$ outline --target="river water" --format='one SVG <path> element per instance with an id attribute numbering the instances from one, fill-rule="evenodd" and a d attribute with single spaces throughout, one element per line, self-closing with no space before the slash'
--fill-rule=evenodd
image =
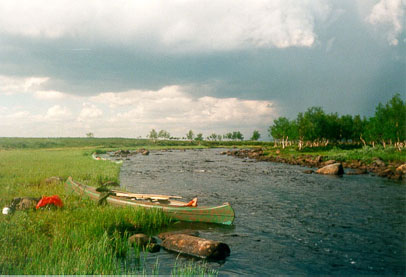
<path id="1" fill-rule="evenodd" d="M 231 254 L 225 261 L 207 263 L 208 267 L 218 270 L 220 275 L 248 274 L 252 275 L 299 274 L 327 274 L 331 275 L 376 274 L 406 275 L 406 184 L 367 175 L 337 177 L 302 173 L 306 168 L 284 164 L 241 159 L 219 154 L 223 149 L 209 149 L 207 150 L 194 150 L 152 151 L 149 156 L 136 155 L 125 161 L 120 172 L 121 185 L 130 191 L 142 193 L 177 194 L 188 200 L 198 195 L 200 205 L 214 205 L 230 202 L 236 213 L 236 218 L 232 226 L 178 223 L 173 225 L 170 229 L 197 229 L 201 237 L 222 241 L 230 246 Z M 169 274 L 175 262 L 181 264 L 192 259 L 162 250 L 157 253 L 147 255 L 145 263 L 154 264 L 158 258 L 160 266 L 159 274 Z M 198 263 L 204 263 L 200 260 L 194 261 Z"/>

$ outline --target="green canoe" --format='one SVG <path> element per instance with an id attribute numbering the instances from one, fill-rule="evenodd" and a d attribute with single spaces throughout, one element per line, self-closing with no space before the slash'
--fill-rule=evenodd
<path id="1" fill-rule="evenodd" d="M 118 206 L 128 206 L 161 209 L 166 214 L 172 218 L 180 221 L 195 222 L 204 222 L 230 225 L 233 223 L 235 215 L 233 210 L 229 203 L 225 203 L 219 206 L 196 206 L 198 207 L 179 206 L 179 203 L 186 203 L 178 201 L 166 201 L 168 204 L 159 203 L 159 201 L 151 202 L 153 201 L 138 200 L 134 200 L 127 197 L 109 196 L 106 201 L 110 204 Z M 100 194 L 96 189 L 96 188 L 78 183 L 69 177 L 66 182 L 66 187 L 69 191 L 73 191 L 81 195 L 89 198 L 98 201 Z M 169 204 L 172 202 L 176 204 Z"/>

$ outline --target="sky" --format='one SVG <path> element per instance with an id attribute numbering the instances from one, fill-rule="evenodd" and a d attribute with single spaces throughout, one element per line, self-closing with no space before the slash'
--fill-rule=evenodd
<path id="1" fill-rule="evenodd" d="M 327 113 L 373 115 L 377 103 L 386 103 L 396 92 L 406 99 L 406 0 L 137 0 L 90 0 L 86 1 L 58 0 L 0 0 L 0 137 L 82 137 L 90 131 L 97 137 L 146 137 L 151 129 L 166 130 L 174 137 L 183 137 L 190 129 L 205 136 L 241 131 L 247 139 L 258 129 L 263 139 L 268 139 L 267 130 L 274 120 L 282 115 L 291 119 L 313 106 L 322 106 Z"/>

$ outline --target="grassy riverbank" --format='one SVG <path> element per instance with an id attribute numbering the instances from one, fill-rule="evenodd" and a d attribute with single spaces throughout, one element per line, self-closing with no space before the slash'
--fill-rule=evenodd
<path id="1" fill-rule="evenodd" d="M 52 176 L 59 176 L 65 179 L 70 176 L 84 183 L 95 185 L 108 180 L 118 181 L 119 165 L 106 161 L 96 161 L 91 158 L 89 148 L 55 148 L 51 149 L 0 150 L 0 207 L 8 206 L 14 197 L 38 197 L 58 194 L 64 202 L 64 207 L 56 210 L 37 210 L 17 211 L 11 216 L 0 215 L 0 274 L 158 274 L 157 268 L 149 269 L 143 266 L 143 255 L 138 248 L 131 247 L 128 243 L 128 237 L 135 232 L 141 232 L 152 235 L 157 233 L 160 229 L 169 224 L 169 220 L 161 211 L 130 208 L 119 208 L 107 206 L 97 206 L 94 202 L 83 200 L 78 196 L 66 193 L 63 183 L 45 183 L 45 178 Z M 190 274 L 190 266 L 185 266 L 183 273 Z M 197 267 L 196 272 L 201 272 L 205 268 Z M 176 274 L 182 271 L 183 267 L 179 266 Z"/>
<path id="2" fill-rule="evenodd" d="M 136 210 L 128 208 L 119 209 L 111 207 L 98 207 L 95 203 L 81 200 L 78 196 L 68 195 L 65 191 L 63 184 L 57 183 L 46 184 L 43 180 L 50 176 L 59 176 L 65 179 L 71 175 L 84 182 L 95 185 L 100 182 L 118 179 L 119 166 L 113 163 L 93 160 L 82 149 L 46 149 L 44 150 L 18 150 L 0 151 L 0 203 L 1 207 L 7 206 L 14 197 L 38 197 L 57 194 L 61 197 L 65 205 L 62 209 L 37 211 L 16 211 L 13 216 L 0 216 L 0 274 L 117 274 L 134 272 L 130 265 L 135 263 L 126 260 L 127 253 L 131 250 L 127 242 L 128 235 L 135 231 L 134 225 L 139 226 L 137 231 L 152 233 L 169 222 L 162 213 L 155 211 Z"/>
<path id="3" fill-rule="evenodd" d="M 265 155 L 272 156 L 279 156 L 287 158 L 298 158 L 302 156 L 316 157 L 321 155 L 326 160 L 334 160 L 344 162 L 358 161 L 369 164 L 375 161 L 373 160 L 379 159 L 385 162 L 406 162 L 406 151 L 399 152 L 397 148 L 393 147 L 388 147 L 384 148 L 381 146 L 372 147 L 368 146 L 364 147 L 342 147 L 342 148 L 334 146 L 324 147 L 308 147 L 299 151 L 296 146 L 283 148 L 281 147 L 266 147 L 264 153 Z"/>

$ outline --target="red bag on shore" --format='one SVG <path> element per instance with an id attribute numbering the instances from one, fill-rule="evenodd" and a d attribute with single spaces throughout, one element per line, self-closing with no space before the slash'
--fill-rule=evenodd
<path id="1" fill-rule="evenodd" d="M 37 209 L 38 209 L 47 205 L 54 205 L 58 207 L 63 207 L 63 205 L 62 201 L 58 195 L 55 195 L 51 196 L 43 196 L 41 200 L 37 203 L 36 208 Z"/>

